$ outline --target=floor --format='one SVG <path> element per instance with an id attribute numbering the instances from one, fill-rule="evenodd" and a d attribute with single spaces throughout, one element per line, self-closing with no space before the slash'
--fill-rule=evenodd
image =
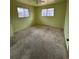
<path id="1" fill-rule="evenodd" d="M 31 27 L 27 28 L 29 29 L 25 29 L 16 33 L 15 33 L 14 37 L 11 38 L 11 44 L 10 55 L 11 59 L 68 59 L 67 54 L 66 45 L 65 47 L 65 42 L 64 38 L 63 29 L 53 27 L 49 26 L 35 26 Z"/>

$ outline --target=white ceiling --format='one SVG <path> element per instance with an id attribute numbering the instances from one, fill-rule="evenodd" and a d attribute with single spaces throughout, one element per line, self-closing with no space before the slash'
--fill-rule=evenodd
<path id="1" fill-rule="evenodd" d="M 41 2 L 38 4 L 37 5 L 36 0 L 17 0 L 18 2 L 30 5 L 35 6 L 41 6 L 49 4 L 57 3 L 67 1 L 65 0 L 40 0 L 45 2 Z"/>

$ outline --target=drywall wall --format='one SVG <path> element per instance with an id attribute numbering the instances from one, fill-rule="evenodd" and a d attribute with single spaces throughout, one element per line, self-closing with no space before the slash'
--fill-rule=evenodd
<path id="1" fill-rule="evenodd" d="M 10 23 L 10 37 L 14 36 L 13 35 L 12 25 Z"/>
<path id="2" fill-rule="evenodd" d="M 67 3 L 66 12 L 65 20 L 64 31 L 65 38 L 67 47 L 67 50 L 69 46 L 69 42 L 66 40 L 69 39 L 69 3 Z"/>
<path id="3" fill-rule="evenodd" d="M 67 2 L 62 2 L 64 3 L 59 3 L 46 6 L 39 7 L 35 7 L 35 14 L 34 25 L 41 24 L 48 25 L 56 27 L 64 28 L 65 15 L 66 3 Z M 41 9 L 45 8 L 43 9 L 48 8 L 55 8 L 55 15 L 51 17 L 47 17 L 41 16 Z"/>
<path id="4" fill-rule="evenodd" d="M 64 28 L 65 36 L 66 39 L 69 38 L 69 6 L 67 2 L 66 14 L 65 19 L 65 24 Z"/>
<path id="5" fill-rule="evenodd" d="M 16 32 L 28 27 L 31 26 L 32 22 L 34 18 L 34 8 L 31 6 L 25 5 L 15 1 L 16 0 L 11 0 L 10 4 L 11 2 L 10 7 L 11 8 L 10 11 L 11 15 L 10 13 L 12 27 L 13 28 L 13 32 Z M 30 14 L 30 16 L 25 18 L 18 18 L 17 9 L 17 7 L 29 8 Z"/>

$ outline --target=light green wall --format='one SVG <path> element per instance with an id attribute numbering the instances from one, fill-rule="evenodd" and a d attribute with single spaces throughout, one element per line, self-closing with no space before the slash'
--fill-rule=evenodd
<path id="1" fill-rule="evenodd" d="M 67 2 L 66 14 L 65 19 L 64 31 L 65 35 L 66 40 L 68 37 L 69 39 L 69 6 Z"/>
<path id="2" fill-rule="evenodd" d="M 13 35 L 12 25 L 10 23 L 10 37 L 14 36 Z"/>
<path id="3" fill-rule="evenodd" d="M 16 32 L 28 27 L 31 26 L 32 22 L 34 19 L 34 8 L 30 6 L 26 5 L 24 5 L 15 1 L 16 0 L 11 0 L 11 2 L 10 7 L 11 5 L 10 9 L 11 7 L 10 11 L 11 15 L 10 13 L 11 17 L 11 22 L 13 30 L 13 32 Z M 18 18 L 17 13 L 17 7 L 20 7 L 29 8 L 30 12 L 30 16 L 25 18 Z"/>
<path id="4" fill-rule="evenodd" d="M 66 40 L 67 50 L 69 47 L 69 43 L 66 39 L 70 38 L 69 37 L 69 3 L 67 3 L 66 12 L 65 21 L 64 30 L 65 40 Z"/>
<path id="5" fill-rule="evenodd" d="M 65 15 L 66 3 L 64 1 L 63 3 L 59 3 L 46 6 L 40 7 L 35 7 L 35 20 L 34 18 L 35 22 L 34 20 L 35 24 L 34 22 L 35 25 L 40 24 L 48 25 L 56 27 L 64 28 Z M 45 17 L 41 16 L 41 9 L 46 8 L 53 8 L 51 7 L 55 8 L 55 16 L 51 17 Z"/>

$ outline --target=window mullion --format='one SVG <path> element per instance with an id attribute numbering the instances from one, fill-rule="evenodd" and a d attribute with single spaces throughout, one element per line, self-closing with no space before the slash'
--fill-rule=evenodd
<path id="1" fill-rule="evenodd" d="M 25 9 L 23 9 L 24 16 L 25 18 Z"/>
<path id="2" fill-rule="evenodd" d="M 46 17 L 48 13 L 48 9 L 46 9 Z"/>

